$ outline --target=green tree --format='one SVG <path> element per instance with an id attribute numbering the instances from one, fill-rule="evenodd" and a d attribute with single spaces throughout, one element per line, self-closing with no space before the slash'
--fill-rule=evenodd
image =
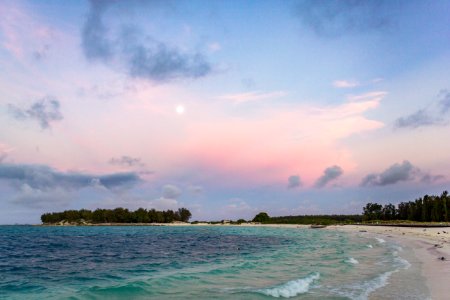
<path id="1" fill-rule="evenodd" d="M 134 212 L 135 221 L 138 223 L 148 223 L 150 220 L 149 215 L 146 209 L 142 208 L 140 208 Z"/>
<path id="2" fill-rule="evenodd" d="M 443 221 L 448 222 L 448 204 L 447 206 L 448 198 L 448 191 L 445 190 L 441 195 L 442 206 L 443 212 Z"/>
<path id="3" fill-rule="evenodd" d="M 270 219 L 269 215 L 265 212 L 261 212 L 259 213 L 254 217 L 253 222 L 259 222 L 263 223 L 264 222 L 268 222 Z"/>
<path id="4" fill-rule="evenodd" d="M 383 220 L 394 220 L 396 216 L 396 209 L 394 205 L 390 203 L 386 205 L 385 205 L 382 210 L 382 216 Z"/>
<path id="5" fill-rule="evenodd" d="M 365 219 L 368 220 L 377 220 L 381 219 L 382 211 L 383 207 L 381 204 L 375 203 L 368 203 L 363 209 L 363 214 Z"/>
<path id="6" fill-rule="evenodd" d="M 180 221 L 184 222 L 188 222 L 191 217 L 192 216 L 190 211 L 188 209 L 184 208 L 180 208 L 179 210 L 178 208 L 178 214 L 180 218 Z"/>

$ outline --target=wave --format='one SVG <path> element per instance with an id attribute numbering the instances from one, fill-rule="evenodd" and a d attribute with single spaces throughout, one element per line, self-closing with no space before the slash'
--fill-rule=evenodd
<path id="1" fill-rule="evenodd" d="M 388 282 L 389 278 L 394 271 L 389 271 L 379 275 L 373 279 L 362 282 L 363 283 L 349 285 L 338 289 L 332 290 L 337 294 L 353 300 L 367 300 L 370 294 L 376 290 L 385 286 Z"/>
<path id="2" fill-rule="evenodd" d="M 381 238 L 374 238 L 380 243 L 385 243 L 385 240 Z"/>
<path id="3" fill-rule="evenodd" d="M 390 277 L 395 271 L 389 271 L 382 274 L 371 280 L 364 282 L 361 287 L 363 291 L 363 293 L 359 295 L 355 298 L 353 299 L 359 300 L 368 299 L 368 297 L 371 293 L 380 288 L 386 286 L 388 282 Z"/>
<path id="4" fill-rule="evenodd" d="M 368 248 L 372 248 L 374 247 L 370 244 L 368 244 L 367 246 Z"/>
<path id="5" fill-rule="evenodd" d="M 359 261 L 355 259 L 352 257 L 351 257 L 346 260 L 344 261 L 347 263 L 355 264 L 359 264 Z"/>
<path id="6" fill-rule="evenodd" d="M 398 252 L 403 250 L 400 246 L 396 245 L 390 245 L 390 248 L 395 250 L 391 252 L 393 260 L 390 262 L 394 269 L 383 273 L 371 279 L 361 282 L 357 284 L 353 284 L 336 290 L 333 290 L 338 294 L 344 296 L 353 300 L 364 300 L 369 299 L 370 294 L 375 291 L 386 286 L 389 282 L 391 275 L 399 271 L 408 269 L 411 265 L 407 260 L 399 256 Z M 375 238 L 381 243 L 385 243 L 384 239 Z M 350 262 L 351 258 L 344 262 Z"/>
<path id="7" fill-rule="evenodd" d="M 284 298 L 290 298 L 308 292 L 311 284 L 316 280 L 320 279 L 320 273 L 316 272 L 306 277 L 295 280 L 289 281 L 284 284 L 270 288 L 257 290 L 257 292 L 265 295 L 270 296 L 277 298 L 283 297 Z"/>

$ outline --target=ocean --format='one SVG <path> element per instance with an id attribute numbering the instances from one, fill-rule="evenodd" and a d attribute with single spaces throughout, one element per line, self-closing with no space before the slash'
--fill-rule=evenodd
<path id="1" fill-rule="evenodd" d="M 269 299 L 280 298 L 303 299 L 427 299 L 428 291 L 420 274 L 420 265 L 411 262 L 415 259 L 409 250 L 375 236 L 318 229 L 225 226 L 160 226 L 61 227 L 19 226 L 0 226 L 0 299 Z"/>

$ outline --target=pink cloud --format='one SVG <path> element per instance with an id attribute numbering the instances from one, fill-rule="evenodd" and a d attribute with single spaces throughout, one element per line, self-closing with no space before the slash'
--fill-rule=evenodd
<path id="1" fill-rule="evenodd" d="M 345 185 L 347 175 L 357 167 L 352 151 L 343 140 L 349 137 L 383 127 L 381 122 L 367 118 L 364 113 L 377 107 L 382 96 L 374 93 L 373 98 L 365 96 L 364 100 L 331 106 L 295 105 L 273 109 L 259 107 L 251 112 L 238 117 L 229 115 L 228 111 L 232 104 L 228 102 L 216 102 L 198 101 L 194 95 L 163 87 L 142 86 L 136 91 L 128 91 L 121 97 L 121 102 L 103 103 L 101 112 L 80 109 L 80 105 L 66 105 L 66 123 L 54 128 L 54 133 L 59 139 L 50 139 L 38 156 L 33 156 L 33 161 L 42 163 L 51 157 L 51 165 L 60 170 L 74 170 L 101 173 L 122 171 L 119 167 L 108 163 L 112 157 L 129 156 L 139 158 L 154 174 L 145 178 L 150 181 L 157 181 L 165 178 L 182 177 L 203 184 L 211 182 L 228 186 L 260 185 L 273 184 L 285 187 L 287 178 L 293 174 L 299 174 L 305 187 L 312 186 L 325 168 L 331 165 L 342 166 L 345 176 L 339 180 Z M 186 115 L 176 115 L 173 106 L 181 101 L 186 107 Z"/>
<path id="2" fill-rule="evenodd" d="M 186 124 L 186 138 L 180 151 L 180 156 L 201 168 L 212 170 L 213 174 L 235 184 L 250 182 L 264 184 L 277 182 L 284 184 L 289 175 L 300 172 L 300 175 L 309 186 L 319 176 L 325 167 L 331 164 L 338 164 L 345 170 L 350 170 L 355 168 L 350 149 L 346 148 L 340 141 L 352 135 L 384 127 L 381 122 L 368 119 L 363 115 L 366 111 L 377 107 L 379 102 L 377 99 L 363 102 L 350 102 L 331 107 L 299 107 L 288 110 L 265 111 L 257 116 L 245 118 L 218 118 L 212 122 L 208 120 L 197 120 Z"/>

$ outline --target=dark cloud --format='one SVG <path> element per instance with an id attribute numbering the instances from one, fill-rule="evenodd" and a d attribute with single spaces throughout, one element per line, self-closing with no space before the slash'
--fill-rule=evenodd
<path id="1" fill-rule="evenodd" d="M 315 186 L 315 187 L 320 188 L 324 187 L 326 185 L 331 181 L 335 179 L 336 179 L 343 174 L 343 169 L 339 166 L 335 165 L 327 168 L 324 170 L 324 174 L 316 181 Z"/>
<path id="2" fill-rule="evenodd" d="M 0 180 L 8 181 L 17 186 L 26 185 L 33 189 L 38 189 L 44 191 L 59 188 L 67 190 L 80 189 L 86 187 L 100 185 L 108 189 L 122 188 L 131 186 L 139 182 L 140 178 L 136 173 L 118 173 L 96 176 L 96 175 L 73 172 L 59 172 L 47 166 L 40 165 L 0 164 Z"/>
<path id="3" fill-rule="evenodd" d="M 370 174 L 365 177 L 361 182 L 361 186 L 383 186 L 395 184 L 399 182 L 413 180 L 420 172 L 420 170 L 412 165 L 409 161 L 405 160 L 401 164 L 397 163 L 391 166 L 381 173 L 379 174 Z"/>
<path id="4" fill-rule="evenodd" d="M 144 164 L 142 163 L 140 158 L 135 158 L 128 156 L 123 156 L 119 158 L 111 158 L 109 162 L 110 164 L 115 165 L 130 167 L 139 166 L 144 166 Z"/>
<path id="5" fill-rule="evenodd" d="M 292 175 L 288 177 L 288 188 L 293 188 L 300 187 L 302 184 L 300 177 L 301 176 L 296 175 Z"/>
<path id="6" fill-rule="evenodd" d="M 399 1 L 383 0 L 375 1 L 353 0 L 305 0 L 299 2 L 296 8 L 296 14 L 305 26 L 321 36 L 327 36 L 331 37 L 349 34 L 362 33 L 389 28 L 394 22 L 395 16 L 400 10 L 405 1 Z"/>
<path id="7" fill-rule="evenodd" d="M 362 180 L 360 185 L 363 186 L 376 185 L 376 184 L 378 180 L 378 175 L 376 174 L 370 174 L 366 176 L 362 179 Z"/>
<path id="8" fill-rule="evenodd" d="M 397 128 L 416 128 L 430 125 L 434 125 L 442 123 L 442 121 L 429 115 L 425 110 L 422 109 L 408 116 L 399 118 L 396 121 L 394 126 Z"/>
<path id="9" fill-rule="evenodd" d="M 125 66 L 128 74 L 132 77 L 143 78 L 158 82 L 179 78 L 196 78 L 205 76 L 211 72 L 211 67 L 202 53 L 196 52 L 190 53 L 182 51 L 175 47 L 172 47 L 162 42 L 156 41 L 153 37 L 139 34 L 137 29 L 129 25 L 123 27 L 120 35 L 115 35 L 110 32 L 104 22 L 105 14 L 110 7 L 121 3 L 108 1 L 91 1 L 90 10 L 88 14 L 82 30 L 82 46 L 86 58 L 92 61 L 100 61 L 106 63 L 112 60 L 118 61 Z M 127 9 L 132 8 L 134 2 L 129 2 Z"/>
<path id="10" fill-rule="evenodd" d="M 169 184 L 168 184 L 164 186 L 163 185 L 162 198 L 167 199 L 176 199 L 181 195 L 181 191 L 177 186 Z"/>
<path id="11" fill-rule="evenodd" d="M 159 44 L 148 47 L 149 46 L 138 45 L 131 50 L 128 57 L 129 74 L 133 77 L 145 78 L 157 81 L 163 81 L 178 78 L 196 78 L 205 76 L 211 71 L 211 67 L 203 55 L 199 53 L 187 54 L 181 52 L 175 48 L 170 48 L 166 45 L 162 43 L 157 43 Z"/>
<path id="12" fill-rule="evenodd" d="M 8 104 L 9 111 L 13 117 L 19 120 L 36 120 L 39 124 L 42 129 L 46 129 L 49 128 L 52 122 L 63 120 L 63 116 L 60 110 L 60 104 L 58 100 L 52 97 L 47 96 L 31 104 L 30 108 L 21 108 L 13 104 Z"/>

